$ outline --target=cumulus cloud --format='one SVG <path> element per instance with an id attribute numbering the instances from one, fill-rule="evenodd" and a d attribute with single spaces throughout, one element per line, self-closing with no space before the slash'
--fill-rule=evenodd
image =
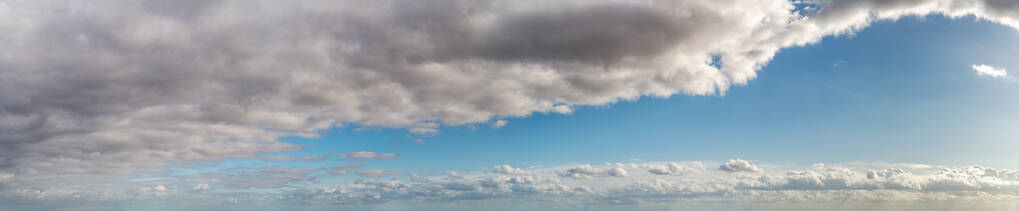
<path id="1" fill-rule="evenodd" d="M 558 172 L 558 176 L 576 179 L 592 179 L 595 177 L 627 177 L 628 174 L 625 168 L 636 168 L 635 164 L 606 163 L 604 169 L 595 168 L 589 165 L 582 165 L 571 168 L 564 170 Z"/>
<path id="2" fill-rule="evenodd" d="M 390 203 L 445 207 L 454 204 L 468 208 L 475 206 L 489 206 L 502 202 L 519 203 L 541 203 L 571 207 L 596 208 L 600 206 L 631 207 L 650 205 L 673 206 L 678 204 L 695 205 L 710 205 L 752 202 L 759 205 L 803 206 L 813 203 L 823 204 L 828 203 L 835 207 L 889 203 L 971 203 L 978 204 L 1011 203 L 1019 199 L 1019 171 L 978 166 L 948 167 L 937 169 L 912 169 L 890 168 L 884 169 L 850 168 L 843 165 L 816 165 L 799 170 L 780 171 L 770 170 L 771 174 L 732 174 L 720 171 L 709 171 L 681 176 L 658 174 L 648 171 L 628 171 L 626 177 L 610 177 L 608 172 L 617 167 L 622 169 L 669 165 L 688 166 L 698 162 L 668 162 L 664 163 L 622 164 L 611 163 L 600 169 L 586 165 L 574 167 L 556 167 L 537 170 L 528 175 L 511 175 L 476 172 L 456 173 L 460 177 L 445 180 L 443 176 L 423 177 L 412 175 L 406 179 L 395 178 L 384 181 L 360 179 L 348 184 L 317 186 L 296 185 L 308 180 L 296 175 L 314 175 L 307 170 L 266 167 L 253 172 L 275 175 L 254 183 L 292 187 L 282 192 L 261 192 L 247 195 L 241 194 L 252 186 L 230 186 L 229 175 L 203 175 L 204 182 L 191 182 L 192 178 L 177 178 L 189 181 L 182 183 L 163 182 L 142 184 L 132 195 L 109 195 L 112 193 L 82 192 L 60 189 L 7 191 L 4 196 L 17 196 L 42 200 L 108 200 L 112 197 L 122 200 L 199 200 L 207 202 L 206 207 L 225 203 L 286 204 L 290 206 L 334 208 L 340 206 L 353 209 L 374 208 Z M 586 180 L 559 180 L 562 171 L 590 175 Z M 400 173 L 381 170 L 358 171 L 366 177 L 383 177 Z M 225 192 L 207 191 L 212 186 L 229 190 Z"/>
<path id="3" fill-rule="evenodd" d="M 527 175 L 531 174 L 530 172 L 523 170 L 519 168 L 515 168 L 509 165 L 497 165 L 492 167 L 489 171 L 493 173 L 499 174 L 516 175 Z"/>
<path id="4" fill-rule="evenodd" d="M 602 170 L 594 168 L 589 165 L 583 165 L 568 169 L 558 172 L 559 177 L 565 177 L 577 179 L 593 179 L 593 177 L 601 174 Z"/>
<path id="5" fill-rule="evenodd" d="M 722 171 L 731 172 L 760 172 L 763 170 L 758 167 L 752 164 L 745 160 L 737 159 L 731 159 L 720 165 L 718 169 Z"/>
<path id="6" fill-rule="evenodd" d="M 171 1 L 167 0 L 81 1 L 42 0 L 5 2 L 0 9 L 0 105 L 0 172 L 17 175 L 7 183 L 42 185 L 71 178 L 109 178 L 110 174 L 131 175 L 162 172 L 167 167 L 234 158 L 251 158 L 263 153 L 297 150 L 301 147 L 277 140 L 285 136 L 318 137 L 318 132 L 343 124 L 407 129 L 411 134 L 434 135 L 445 125 L 484 123 L 496 118 L 525 116 L 535 113 L 569 113 L 577 106 L 602 105 L 643 96 L 702 95 L 719 94 L 755 78 L 758 71 L 781 49 L 815 43 L 823 37 L 856 31 L 875 21 L 934 14 L 951 17 L 972 16 L 1019 29 L 1019 5 L 1013 1 L 983 0 L 907 0 L 807 1 L 815 6 L 799 11 L 789 0 L 593 1 L 361 1 Z"/>
<path id="7" fill-rule="evenodd" d="M 291 193 L 302 199 L 310 199 L 315 203 L 335 203 L 348 204 L 394 202 L 417 199 L 428 201 L 445 201 L 519 199 L 541 198 L 555 202 L 566 202 L 593 205 L 633 206 L 643 204 L 669 203 L 680 201 L 685 204 L 703 201 L 711 203 L 723 202 L 788 203 L 801 204 L 806 200 L 819 203 L 835 203 L 840 207 L 853 202 L 872 203 L 895 201 L 901 202 L 962 200 L 979 203 L 989 203 L 1019 199 L 1019 171 L 973 166 L 913 172 L 901 169 L 852 169 L 831 165 L 819 165 L 803 170 L 794 170 L 781 173 L 750 176 L 720 172 L 702 172 L 709 175 L 679 177 L 648 172 L 632 174 L 623 181 L 595 176 L 606 173 L 587 164 L 563 170 L 555 174 L 541 174 L 522 176 L 509 176 L 501 175 L 472 177 L 453 181 L 381 182 L 374 181 L 315 190 L 307 190 Z M 554 176 L 563 176 L 562 172 L 569 172 L 574 175 L 587 175 L 585 180 L 555 181 Z M 659 163 L 647 163 L 639 166 L 663 165 Z M 381 196 L 366 200 L 363 196 Z"/>
<path id="8" fill-rule="evenodd" d="M 975 64 L 970 67 L 980 76 L 988 76 L 994 78 L 1003 78 L 1008 77 L 1008 75 L 1005 69 L 991 66 L 982 64 L 978 65 Z"/>
<path id="9" fill-rule="evenodd" d="M 659 165 L 649 164 L 644 167 L 648 169 L 648 172 L 657 175 L 666 175 L 681 176 L 701 174 L 703 171 L 704 167 L 703 163 L 699 162 L 693 162 L 686 165 L 681 165 L 674 162 L 669 162 L 663 165 Z"/>
<path id="10" fill-rule="evenodd" d="M 398 158 L 399 156 L 400 155 L 391 153 L 387 154 L 379 154 L 374 152 L 360 151 L 362 152 L 358 152 L 342 154 L 341 156 L 348 159 L 389 159 Z"/>

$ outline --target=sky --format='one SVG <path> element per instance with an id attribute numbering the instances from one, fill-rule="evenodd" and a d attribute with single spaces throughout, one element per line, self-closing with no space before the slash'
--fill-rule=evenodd
<path id="1" fill-rule="evenodd" d="M 0 210 L 695 210 L 1016 210 L 1019 202 L 1019 145 L 1019 82 L 1011 71 L 1019 67 L 1019 2 L 986 0 L 842 0 L 516 1 L 317 1 L 151 0 L 49 1 L 0 0 L 0 79 Z"/>

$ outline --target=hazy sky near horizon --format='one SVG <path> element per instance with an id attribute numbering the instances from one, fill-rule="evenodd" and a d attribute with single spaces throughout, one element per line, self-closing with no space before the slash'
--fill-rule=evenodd
<path id="1" fill-rule="evenodd" d="M 1019 84 L 1012 70 L 1019 68 L 1019 2 L 986 0 L 814 1 L 761 0 L 595 1 L 302 1 L 163 0 L 40 1 L 0 0 L 0 111 L 0 210 L 617 210 L 1011 210 L 1019 208 L 1019 169 L 1019 120 Z"/>

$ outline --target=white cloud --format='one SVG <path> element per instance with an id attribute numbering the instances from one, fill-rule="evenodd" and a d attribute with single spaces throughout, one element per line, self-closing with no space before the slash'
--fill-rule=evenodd
<path id="1" fill-rule="evenodd" d="M 462 179 L 463 177 L 463 175 L 457 172 L 453 171 L 446 171 L 447 179 Z"/>
<path id="2" fill-rule="evenodd" d="M 348 159 L 388 159 L 399 158 L 398 154 L 391 153 L 387 154 L 379 154 L 374 152 L 360 151 L 362 152 L 358 152 L 343 154 L 341 156 Z"/>
<path id="3" fill-rule="evenodd" d="M 500 128 L 504 126 L 509 122 L 505 120 L 498 120 L 491 124 L 491 128 Z"/>
<path id="4" fill-rule="evenodd" d="M 209 185 L 204 183 L 199 183 L 201 184 L 197 184 L 191 189 L 194 191 L 198 192 L 205 191 L 209 190 Z"/>
<path id="5" fill-rule="evenodd" d="M 718 169 L 722 171 L 731 172 L 762 172 L 762 169 L 752 164 L 747 161 L 739 159 L 730 159 L 721 165 Z"/>
<path id="6" fill-rule="evenodd" d="M 499 174 L 518 175 L 527 175 L 531 174 L 530 172 L 522 170 L 522 169 L 512 167 L 509 165 L 494 165 L 489 171 L 493 173 Z"/>
<path id="7" fill-rule="evenodd" d="M 693 162 L 687 165 L 681 165 L 674 162 L 669 162 L 663 165 L 648 164 L 644 167 L 648 169 L 648 172 L 657 175 L 667 175 L 680 176 L 693 175 L 702 174 L 704 167 L 703 163 L 699 162 Z"/>
<path id="8" fill-rule="evenodd" d="M 425 135 L 429 135 L 438 134 L 439 132 L 439 130 L 435 128 L 430 128 L 418 127 L 414 127 L 416 128 L 411 128 L 407 131 L 413 134 Z"/>
<path id="9" fill-rule="evenodd" d="M 577 179 L 592 179 L 596 177 L 627 177 L 628 175 L 626 168 L 630 168 L 632 169 L 637 168 L 637 164 L 605 163 L 606 168 L 604 169 L 595 168 L 589 165 L 582 165 L 564 170 L 558 171 L 557 176 Z"/>
<path id="10" fill-rule="evenodd" d="M 928 202 L 962 200 L 984 203 L 991 203 L 1019 199 L 1019 171 L 996 169 L 976 166 L 912 172 L 901 169 L 850 169 L 832 165 L 817 165 L 808 169 L 753 176 L 720 172 L 701 172 L 705 175 L 687 175 L 657 174 L 649 172 L 633 173 L 625 177 L 605 177 L 610 169 L 630 166 L 610 164 L 605 170 L 583 165 L 563 169 L 559 168 L 545 169 L 534 175 L 523 176 L 485 175 L 466 176 L 452 181 L 434 181 L 410 183 L 397 181 L 389 182 L 370 182 L 371 186 L 362 184 L 329 188 L 332 192 L 318 191 L 294 192 L 304 198 L 328 199 L 317 203 L 359 204 L 367 201 L 359 196 L 382 196 L 366 202 L 378 202 L 397 203 L 414 198 L 422 198 L 427 201 L 448 201 L 454 203 L 473 200 L 525 199 L 536 198 L 562 203 L 580 203 L 588 207 L 600 205 L 633 206 L 681 202 L 687 204 L 751 201 L 758 204 L 781 204 L 797 206 L 806 200 L 816 203 L 834 203 L 838 206 L 896 202 Z M 556 176 L 585 179 L 564 181 L 554 180 Z M 658 162 L 637 165 L 643 167 L 664 165 Z"/>
<path id="11" fill-rule="evenodd" d="M 992 204 L 1019 200 L 1019 171 L 975 166 L 934 169 L 883 169 L 847 168 L 840 164 L 816 165 L 800 170 L 781 171 L 769 169 L 774 174 L 733 174 L 721 171 L 706 171 L 699 174 L 658 174 L 648 171 L 628 171 L 625 177 L 611 177 L 610 169 L 643 168 L 658 166 L 694 166 L 696 162 L 666 162 L 658 163 L 625 164 L 611 163 L 602 169 L 584 165 L 570 168 L 558 167 L 534 170 L 531 175 L 509 175 L 484 172 L 452 173 L 453 178 L 436 176 L 428 178 L 412 175 L 408 178 L 380 181 L 360 179 L 348 184 L 293 188 L 283 192 L 243 195 L 250 187 L 298 187 L 291 184 L 314 180 L 300 175 L 315 175 L 307 170 L 268 167 L 255 172 L 268 176 L 253 177 L 245 176 L 208 175 L 198 178 L 177 178 L 184 183 L 149 183 L 137 189 L 141 194 L 117 194 L 118 192 L 84 192 L 71 189 L 23 190 L 3 190 L 4 197 L 21 196 L 45 202 L 49 200 L 171 200 L 183 202 L 202 199 L 204 206 L 217 206 L 222 204 L 253 203 L 266 205 L 281 204 L 300 207 L 341 206 L 351 209 L 381 208 L 388 204 L 412 204 L 423 209 L 430 206 L 445 207 L 456 205 L 466 209 L 490 207 L 504 201 L 526 206 L 539 206 L 533 199 L 540 199 L 540 203 L 573 207 L 599 208 L 606 205 L 615 208 L 635 209 L 648 206 L 705 205 L 753 202 L 762 206 L 804 206 L 818 204 L 836 207 L 904 203 L 963 203 Z M 368 170 L 357 173 L 366 177 L 382 177 L 403 174 L 384 170 Z M 563 173 L 572 171 L 587 178 L 579 180 L 559 180 Z M 225 191 L 203 191 L 212 186 Z M 811 208 L 825 210 L 832 207 L 821 206 Z M 257 181 L 236 182 L 236 179 Z M 196 179 L 206 180 L 203 182 L 191 182 Z M 847 166 L 866 166 L 855 163 Z"/>
<path id="12" fill-rule="evenodd" d="M 978 65 L 975 64 L 970 67 L 975 71 L 976 71 L 978 75 L 983 76 L 987 76 L 995 78 L 1003 78 L 1008 77 L 1008 75 L 1005 69 L 991 66 L 982 64 Z"/>

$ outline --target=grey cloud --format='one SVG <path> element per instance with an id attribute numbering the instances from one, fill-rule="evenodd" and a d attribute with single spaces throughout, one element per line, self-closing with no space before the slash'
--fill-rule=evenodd
<path id="1" fill-rule="evenodd" d="M 484 45 L 476 55 L 495 60 L 517 60 L 547 62 L 591 62 L 603 64 L 610 64 L 622 59 L 640 59 L 644 57 L 656 57 L 669 50 L 689 32 L 698 30 L 694 25 L 684 25 L 683 17 L 673 16 L 664 9 L 637 4 L 606 4 L 579 8 L 552 9 L 509 16 L 499 19 L 494 30 L 483 40 Z"/>

